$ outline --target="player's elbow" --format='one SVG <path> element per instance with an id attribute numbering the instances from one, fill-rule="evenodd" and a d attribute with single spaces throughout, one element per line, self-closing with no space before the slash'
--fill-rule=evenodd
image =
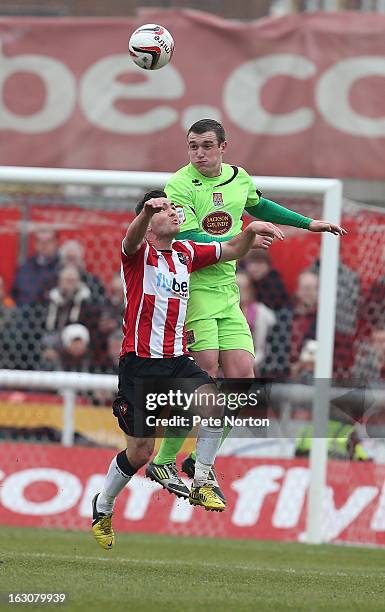
<path id="1" fill-rule="evenodd" d="M 126 237 L 123 241 L 123 250 L 126 255 L 130 255 L 135 253 L 138 249 L 140 245 L 136 244 L 130 240 Z"/>

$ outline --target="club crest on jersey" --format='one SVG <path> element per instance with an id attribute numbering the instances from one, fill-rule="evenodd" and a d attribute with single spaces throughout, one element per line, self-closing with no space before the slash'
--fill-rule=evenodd
<path id="1" fill-rule="evenodd" d="M 179 260 L 182 264 L 187 266 L 189 264 L 190 260 L 190 259 L 188 256 L 183 253 L 179 252 L 177 252 L 177 257 L 178 255 Z"/>
<path id="2" fill-rule="evenodd" d="M 216 207 L 220 207 L 224 205 L 223 197 L 222 193 L 218 193 L 216 192 L 212 194 L 213 196 L 213 205 Z"/>

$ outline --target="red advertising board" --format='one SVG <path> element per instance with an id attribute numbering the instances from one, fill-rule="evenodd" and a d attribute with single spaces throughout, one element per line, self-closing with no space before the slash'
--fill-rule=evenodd
<path id="1" fill-rule="evenodd" d="M 139 532 L 299 541 L 303 539 L 309 472 L 307 462 L 302 460 L 281 460 L 223 457 L 217 459 L 217 468 L 228 502 L 227 510 L 222 514 L 208 513 L 170 495 L 144 476 L 142 470 L 134 477 L 118 499 L 114 517 L 114 526 L 117 531 Z M 71 448 L 7 443 L 2 445 L 0 461 L 0 524 L 77 529 L 89 529 L 91 514 L 91 499 L 100 488 L 106 471 L 115 451 L 99 449 Z M 362 544 L 385 544 L 385 466 L 381 465 L 340 462 L 330 462 L 324 500 L 323 524 L 325 542 L 356 542 Z"/>
<path id="2" fill-rule="evenodd" d="M 247 22 L 224 20 L 206 13 L 178 10 L 144 10 L 136 18 L 102 19 L 64 19 L 0 18 L 1 65 L 0 164 L 158 171 L 173 171 L 186 162 L 185 131 L 196 120 L 207 116 L 221 119 L 227 128 L 230 144 L 225 161 L 244 166 L 251 174 L 262 175 L 326 176 L 383 179 L 385 148 L 384 87 L 385 61 L 385 16 L 377 13 L 305 14 Z M 172 31 L 176 48 L 171 64 L 158 71 L 144 71 L 132 64 L 127 52 L 127 42 L 132 30 L 147 22 L 160 23 Z"/>

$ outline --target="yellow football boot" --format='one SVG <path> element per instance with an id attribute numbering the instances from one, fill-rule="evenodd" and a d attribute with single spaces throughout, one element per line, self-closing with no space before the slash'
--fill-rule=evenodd
<path id="1" fill-rule="evenodd" d="M 213 511 L 222 512 L 225 508 L 225 504 L 219 496 L 214 490 L 213 485 L 206 483 L 205 485 L 199 486 L 192 486 L 189 496 L 189 502 L 191 505 L 204 507 L 208 511 Z"/>
<path id="2" fill-rule="evenodd" d="M 99 494 L 96 494 L 93 499 L 92 504 L 93 513 L 92 530 L 96 540 L 101 547 L 106 550 L 110 550 L 114 547 L 115 541 L 115 537 L 114 532 L 112 528 L 112 514 L 102 514 L 97 511 L 96 503 Z"/>

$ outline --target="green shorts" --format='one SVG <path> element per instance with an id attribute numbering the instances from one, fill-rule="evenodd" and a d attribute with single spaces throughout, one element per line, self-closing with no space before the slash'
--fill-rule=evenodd
<path id="1" fill-rule="evenodd" d="M 249 326 L 239 304 L 239 290 L 236 283 L 226 285 L 216 288 L 195 289 L 191 290 L 188 304 L 186 321 L 187 341 L 188 348 L 193 351 L 197 351 L 209 349 L 229 350 L 236 349 L 243 349 L 254 355 L 254 348 L 253 341 Z"/>

